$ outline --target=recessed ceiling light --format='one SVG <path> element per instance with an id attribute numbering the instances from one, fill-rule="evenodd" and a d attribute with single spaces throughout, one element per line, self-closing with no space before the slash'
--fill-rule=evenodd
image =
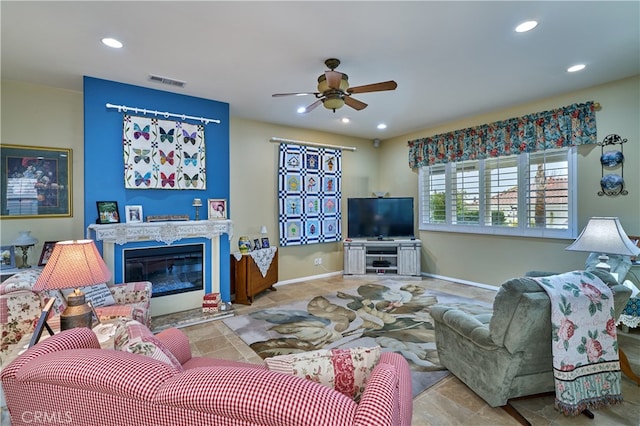
<path id="1" fill-rule="evenodd" d="M 306 107 L 300 107 L 297 109 L 297 113 L 301 114 L 306 112 Z"/>
<path id="2" fill-rule="evenodd" d="M 113 38 L 104 38 L 100 41 L 102 41 L 102 43 L 109 47 L 114 48 L 122 48 L 123 46 L 123 44 L 119 41 Z"/>
<path id="3" fill-rule="evenodd" d="M 350 122 L 350 119 L 347 117 L 343 117 L 341 120 L 342 123 L 346 123 L 345 124 Z"/>
<path id="4" fill-rule="evenodd" d="M 381 123 L 377 125 L 377 128 L 380 130 L 382 130 L 387 128 L 387 125 L 383 123 Z"/>
<path id="5" fill-rule="evenodd" d="M 570 73 L 579 71 L 583 70 L 586 66 L 585 64 L 579 64 L 572 66 L 567 69 L 567 72 L 571 72 Z"/>
<path id="6" fill-rule="evenodd" d="M 538 23 L 537 21 L 532 20 L 530 21 L 526 21 L 518 25 L 515 29 L 516 32 L 520 33 L 527 32 L 537 27 Z"/>

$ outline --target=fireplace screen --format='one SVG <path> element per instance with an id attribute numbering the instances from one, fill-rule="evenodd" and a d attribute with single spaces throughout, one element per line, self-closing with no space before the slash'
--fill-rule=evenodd
<path id="1" fill-rule="evenodd" d="M 203 258 L 204 246 L 200 243 L 190 245 L 177 245 L 149 248 L 124 249 L 124 256 L 125 282 L 149 281 L 153 284 L 152 297 L 157 297 L 203 289 Z"/>

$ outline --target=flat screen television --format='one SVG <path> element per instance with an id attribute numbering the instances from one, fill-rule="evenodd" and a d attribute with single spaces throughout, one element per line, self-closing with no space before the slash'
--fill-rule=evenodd
<path id="1" fill-rule="evenodd" d="M 391 197 L 389 198 L 348 198 L 347 210 L 348 222 L 348 238 L 378 239 L 377 240 L 397 238 L 414 238 L 414 213 L 412 197 Z"/>

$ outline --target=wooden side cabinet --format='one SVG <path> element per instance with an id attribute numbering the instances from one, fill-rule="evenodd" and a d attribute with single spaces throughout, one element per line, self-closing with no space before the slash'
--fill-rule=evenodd
<path id="1" fill-rule="evenodd" d="M 236 260 L 235 255 L 231 255 L 230 279 L 231 293 L 235 293 L 235 303 L 248 305 L 252 304 L 255 295 L 267 289 L 276 290 L 273 286 L 278 280 L 278 252 L 276 251 L 267 272 L 266 276 L 263 276 L 258 266 L 250 254 L 243 254 L 240 260 Z"/>

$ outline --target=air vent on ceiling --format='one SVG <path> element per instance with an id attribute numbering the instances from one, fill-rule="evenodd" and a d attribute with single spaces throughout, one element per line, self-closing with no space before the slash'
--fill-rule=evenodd
<path id="1" fill-rule="evenodd" d="M 186 82 L 169 78 L 150 74 L 150 79 L 151 81 L 169 85 L 179 87 L 184 87 L 186 83 Z"/>

